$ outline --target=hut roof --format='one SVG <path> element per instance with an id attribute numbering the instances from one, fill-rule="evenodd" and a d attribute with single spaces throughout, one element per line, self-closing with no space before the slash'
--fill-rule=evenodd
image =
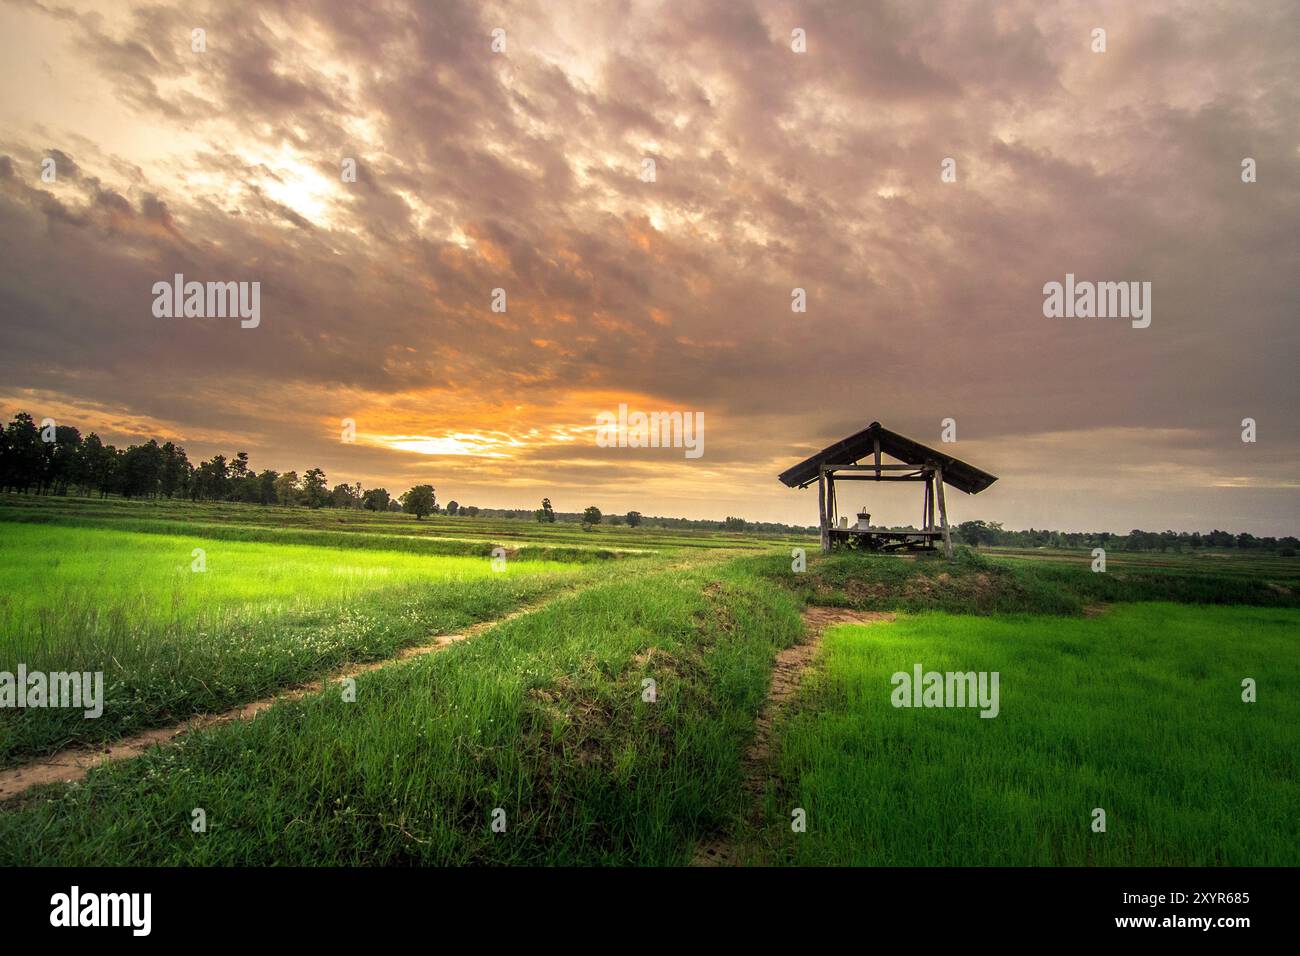
<path id="1" fill-rule="evenodd" d="M 852 465 L 873 454 L 875 440 L 879 439 L 881 452 L 906 464 L 921 466 L 931 462 L 942 468 L 943 482 L 972 495 L 989 487 L 998 478 L 965 462 L 885 428 L 878 422 L 872 422 L 867 428 L 837 442 L 781 473 L 778 480 L 790 487 L 805 487 L 817 480 L 822 465 Z"/>

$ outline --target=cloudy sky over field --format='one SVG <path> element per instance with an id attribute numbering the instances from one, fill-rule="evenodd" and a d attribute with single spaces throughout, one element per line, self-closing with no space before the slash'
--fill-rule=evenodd
<path id="1" fill-rule="evenodd" d="M 999 520 L 1011 527 L 1300 531 L 1300 348 L 1300 4 L 959 2 L 480 3 L 434 2 L 85 3 L 0 2 L 0 411 L 55 417 L 122 445 L 151 436 L 179 440 L 193 459 L 247 449 L 256 468 L 324 468 L 329 477 L 400 490 L 429 481 L 443 501 L 530 508 L 548 494 L 558 508 L 815 522 L 815 497 L 777 484 L 779 470 L 872 421 L 938 445 L 942 418 L 956 419 L 958 443 L 944 448 L 1001 477 L 979 498 L 949 497 L 954 517 Z M 705 453 L 597 448 L 594 417 L 623 401 L 634 409 L 705 412 Z M 244 330 L 237 319 L 154 317 L 152 286 L 178 272 L 193 280 L 261 282 L 261 325 Z M 1066 277 L 1152 283 L 1152 321 L 1043 317 L 1043 285 Z M 356 420 L 357 443 L 340 443 L 341 419 Z M 1258 421 L 1258 442 L 1241 442 L 1244 417 Z M 807 312 L 791 312 L 793 288 L 807 290 Z M 919 519 L 919 491 L 915 502 L 887 519 Z M 1258 182 L 1241 182 L 1245 157 L 1255 159 Z M 491 311 L 494 288 L 506 290 L 507 312 Z M 791 50 L 793 29 L 806 30 L 807 52 Z M 1106 52 L 1092 52 L 1096 27 L 1106 29 Z M 54 158 L 58 180 L 42 181 L 44 159 Z M 205 30 L 206 52 L 192 51 L 193 29 Z M 957 181 L 939 176 L 950 156 Z M 340 173 L 355 158 L 355 184 Z"/>

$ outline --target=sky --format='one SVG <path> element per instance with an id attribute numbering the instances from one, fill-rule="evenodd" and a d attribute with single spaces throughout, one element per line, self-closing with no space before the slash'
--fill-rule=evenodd
<path id="1" fill-rule="evenodd" d="M 949 518 L 1071 530 L 1227 530 L 1280 535 L 1300 532 L 1300 349 L 1300 2 L 1177 2 L 533 2 L 294 0 L 200 3 L 0 0 L 0 412 L 55 418 L 122 446 L 152 437 L 182 443 L 193 460 L 246 449 L 255 468 L 308 470 L 394 492 L 430 482 L 443 502 L 532 509 L 547 495 L 559 509 L 816 523 L 816 490 L 787 490 L 775 476 L 810 453 L 875 421 L 999 476 L 980 496 L 948 493 Z M 704 414 L 704 449 L 600 447 L 596 416 L 619 409 Z M 260 319 L 155 316 L 155 282 L 259 282 Z M 1150 282 L 1150 320 L 1044 315 L 1046 283 Z M 879 521 L 920 520 L 919 485 L 854 486 Z"/>

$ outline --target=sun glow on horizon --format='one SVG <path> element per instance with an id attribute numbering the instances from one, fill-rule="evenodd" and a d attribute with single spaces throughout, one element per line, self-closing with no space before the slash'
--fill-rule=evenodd
<path id="1" fill-rule="evenodd" d="M 451 435 L 437 436 L 373 436 L 374 443 L 393 449 L 431 456 L 468 456 L 492 458 L 510 458 L 507 449 L 520 447 L 525 443 L 502 437 L 468 433 L 456 433 Z"/>

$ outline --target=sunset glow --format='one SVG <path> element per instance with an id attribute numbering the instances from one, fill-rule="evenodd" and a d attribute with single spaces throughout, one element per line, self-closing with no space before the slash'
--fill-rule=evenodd
<path id="1" fill-rule="evenodd" d="M 825 5 L 637 3 L 575 11 L 544 3 L 284 4 L 253 12 L 220 4 L 71 3 L 0 5 L 0 220 L 4 237 L 1 411 L 60 415 L 121 445 L 152 436 L 184 443 L 192 458 L 247 450 L 255 464 L 402 490 L 419 481 L 483 506 L 533 508 L 543 488 L 560 507 L 813 522 L 816 502 L 775 482 L 780 469 L 873 420 L 931 442 L 948 416 L 959 422 L 957 453 L 1004 477 L 985 496 L 951 503 L 956 517 L 1068 528 L 1227 526 L 1276 534 L 1296 531 L 1298 241 L 1281 223 L 1300 221 L 1294 6 L 1265 4 L 1251 15 L 1252 44 L 1234 42 L 1243 24 L 1230 9 L 1177 3 L 1157 18 L 1128 3 L 962 5 L 937 17 L 922 4 L 869 4 L 847 21 Z M 696 461 L 666 449 L 601 449 L 594 440 L 595 416 L 617 406 L 705 414 L 708 451 Z M 1066 277 L 1149 281 L 1156 309 L 1153 324 L 1043 317 L 1043 284 Z M 256 329 L 219 319 L 151 316 L 150 286 L 179 272 L 198 281 L 261 282 L 262 320 Z M 1112 48 L 1101 58 L 1087 46 L 1094 19 L 1107 23 Z M 1262 440 L 1243 451 L 1239 422 L 1257 418 Z M 509 46 L 494 54 L 489 33 L 508 21 Z M 1242 157 L 1258 161 L 1259 182 L 1241 184 Z M 807 30 L 807 53 L 791 52 L 791 27 Z M 338 441 L 341 420 L 356 421 L 357 441 Z M 1148 463 L 1162 462 L 1155 495 Z"/>

